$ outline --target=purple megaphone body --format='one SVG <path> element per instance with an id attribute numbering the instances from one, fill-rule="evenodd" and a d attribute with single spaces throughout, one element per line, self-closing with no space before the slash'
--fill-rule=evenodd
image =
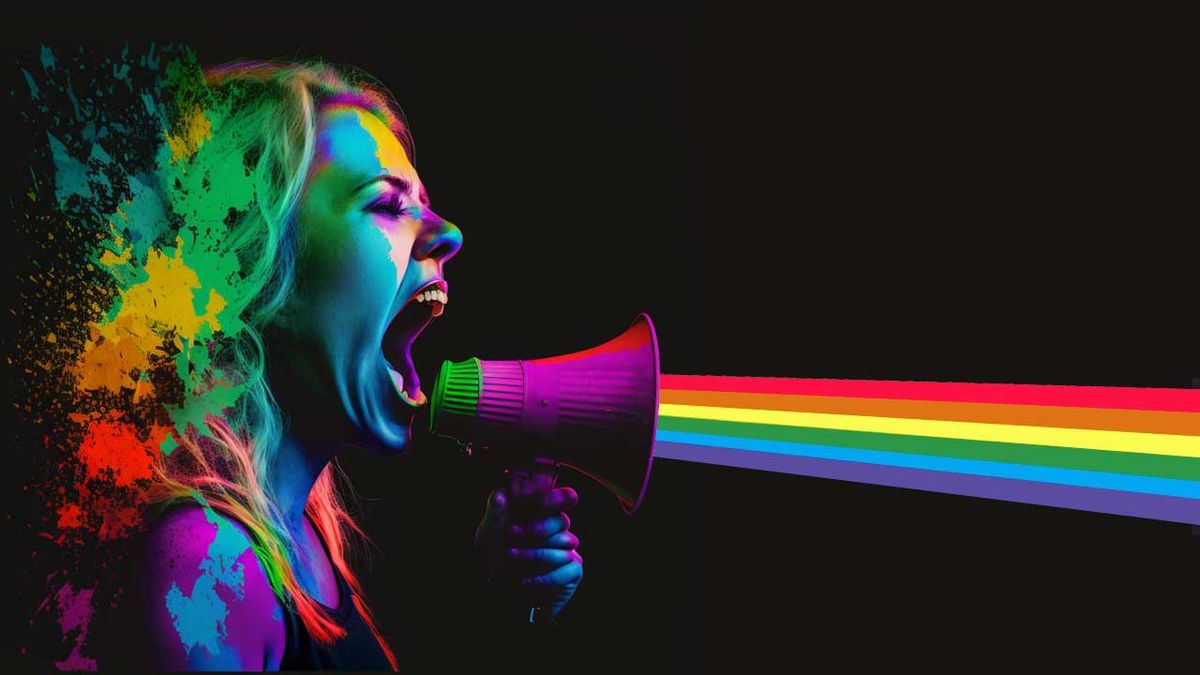
<path id="1" fill-rule="evenodd" d="M 514 495 L 552 488 L 557 467 L 564 466 L 588 476 L 612 493 L 627 513 L 633 513 L 641 503 L 649 481 L 657 419 L 659 390 L 659 356 L 655 331 L 649 316 L 642 312 L 624 333 L 598 346 L 570 354 L 534 360 L 487 361 L 476 358 L 443 363 L 430 400 L 430 431 L 452 438 L 474 450 L 511 453 Z"/>

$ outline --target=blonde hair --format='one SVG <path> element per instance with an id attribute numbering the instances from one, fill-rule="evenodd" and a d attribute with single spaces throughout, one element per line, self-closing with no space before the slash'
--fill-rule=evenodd
<path id="1" fill-rule="evenodd" d="M 162 509 L 184 500 L 199 499 L 245 526 L 277 597 L 299 616 L 316 641 L 329 644 L 347 633 L 298 583 L 288 553 L 297 547 L 276 505 L 268 469 L 282 439 L 283 419 L 266 377 L 262 329 L 276 316 L 292 292 L 298 243 L 295 214 L 313 158 L 317 115 L 322 105 L 356 105 L 385 122 L 413 157 L 413 146 L 402 112 L 384 88 L 363 72 L 318 62 L 241 61 L 203 69 L 203 82 L 177 91 L 176 111 L 183 129 L 166 140 L 182 162 L 208 162 L 212 194 L 252 190 L 253 198 L 235 210 L 222 244 L 240 263 L 238 293 L 225 299 L 242 322 L 217 333 L 206 347 L 215 366 L 209 386 L 214 394 L 227 387 L 219 415 L 210 410 L 192 418 L 196 423 L 172 438 L 179 447 L 157 454 L 150 500 Z M 347 562 L 352 538 L 367 539 L 340 499 L 332 461 L 313 485 L 305 508 L 326 543 L 332 562 L 353 591 L 355 603 L 395 669 L 396 661 L 363 602 L 361 585 Z M 188 133 L 199 124 L 203 142 L 187 143 Z M 225 168 L 213 172 L 213 161 Z"/>

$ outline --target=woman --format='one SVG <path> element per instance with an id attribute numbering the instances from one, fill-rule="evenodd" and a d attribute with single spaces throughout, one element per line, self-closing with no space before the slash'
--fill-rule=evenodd
<path id="1" fill-rule="evenodd" d="M 339 502 L 334 477 L 336 455 L 350 447 L 397 454 L 409 448 L 413 418 L 427 402 L 410 355 L 410 345 L 447 304 L 451 293 L 446 264 L 463 245 L 460 229 L 434 212 L 412 160 L 412 143 L 400 111 L 382 89 L 362 75 L 323 64 L 233 63 L 204 71 L 208 91 L 179 93 L 180 126 L 168 138 L 174 166 L 233 157 L 232 186 L 251 182 L 253 195 L 229 213 L 226 245 L 237 252 L 243 291 L 236 300 L 241 327 L 232 343 L 210 354 L 223 380 L 210 383 L 215 392 L 232 378 L 240 394 L 156 460 L 152 497 L 161 514 L 148 529 L 137 592 L 146 650 L 155 669 L 395 669 L 396 660 L 371 618 L 360 586 L 347 561 L 349 536 L 362 534 Z M 563 487 L 535 499 L 522 520 L 510 520 L 504 491 L 494 491 L 476 537 L 495 583 L 508 583 L 523 601 L 557 613 L 571 597 L 582 575 L 582 561 L 565 513 L 578 502 L 573 490 Z M 208 168 L 203 189 L 220 194 L 223 172 Z"/>

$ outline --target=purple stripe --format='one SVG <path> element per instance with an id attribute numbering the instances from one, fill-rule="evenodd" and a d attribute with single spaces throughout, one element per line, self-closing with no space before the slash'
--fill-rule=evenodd
<path id="1" fill-rule="evenodd" d="M 986 498 L 1200 525 L 1200 500 L 1177 497 L 944 472 L 730 449 L 662 441 L 656 441 L 654 449 L 655 459 L 673 459 L 745 468 Z"/>

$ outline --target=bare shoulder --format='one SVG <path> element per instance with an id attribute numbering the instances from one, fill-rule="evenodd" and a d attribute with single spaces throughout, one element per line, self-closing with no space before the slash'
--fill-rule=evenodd
<path id="1" fill-rule="evenodd" d="M 174 508 L 153 524 L 147 534 L 141 554 L 141 580 L 145 626 L 155 666 L 168 670 L 207 670 L 278 669 L 285 638 L 282 609 L 271 588 L 266 572 L 254 552 L 250 536 L 242 525 L 204 505 Z"/>

